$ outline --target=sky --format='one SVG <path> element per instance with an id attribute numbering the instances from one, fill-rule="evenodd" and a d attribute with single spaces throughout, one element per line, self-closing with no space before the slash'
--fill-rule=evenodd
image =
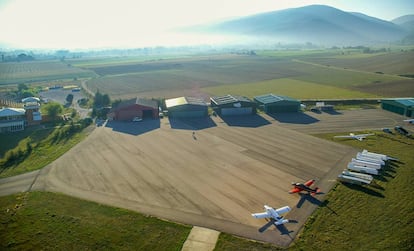
<path id="1" fill-rule="evenodd" d="M 265 12 L 316 4 L 328 5 L 345 11 L 358 12 L 386 20 L 390 20 L 408 14 L 414 14 L 414 0 L 408 0 L 292 0 L 148 0 L 0 0 L 0 47 L 68 49 L 106 48 L 125 47 L 130 48 L 147 46 L 172 45 L 211 44 L 225 42 L 225 38 L 182 35 L 172 32 L 174 28 L 205 23 Z"/>

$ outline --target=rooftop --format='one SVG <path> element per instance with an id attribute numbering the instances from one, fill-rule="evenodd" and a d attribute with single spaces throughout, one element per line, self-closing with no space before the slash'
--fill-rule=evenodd
<path id="1" fill-rule="evenodd" d="M 191 105 L 207 106 L 207 105 L 202 99 L 191 97 L 181 97 L 177 98 L 169 99 L 165 100 L 166 106 L 168 108 L 177 106 L 190 104 Z"/>
<path id="2" fill-rule="evenodd" d="M 25 115 L 25 110 L 21 108 L 4 108 L 0 109 L 0 117 L 15 116 L 20 116 Z"/>
<path id="3" fill-rule="evenodd" d="M 276 95 L 272 94 L 264 94 L 266 95 L 257 96 L 254 98 L 258 101 L 264 104 L 277 103 L 275 102 L 286 101 L 299 102 L 298 100 L 285 96 Z"/>
<path id="4" fill-rule="evenodd" d="M 224 95 L 226 96 L 222 96 L 214 97 L 210 98 L 212 102 L 213 102 L 217 105 L 221 105 L 226 104 L 239 102 L 243 101 L 244 102 L 252 102 L 251 100 L 246 97 L 240 96 Z"/>
<path id="5" fill-rule="evenodd" d="M 158 109 L 158 103 L 154 100 L 139 98 L 135 98 L 121 102 L 118 106 L 119 107 L 124 107 L 136 104 L 139 105 L 154 108 L 154 109 Z"/>
<path id="6" fill-rule="evenodd" d="M 394 101 L 403 105 L 406 106 L 411 107 L 409 106 L 414 106 L 414 98 L 392 98 L 388 99 L 382 99 L 385 100 Z"/>

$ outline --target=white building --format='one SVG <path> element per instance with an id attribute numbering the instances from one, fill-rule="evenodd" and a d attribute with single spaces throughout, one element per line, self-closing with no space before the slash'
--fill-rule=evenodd
<path id="1" fill-rule="evenodd" d="M 24 130 L 25 123 L 26 119 L 26 113 L 25 109 L 19 108 L 4 108 L 0 109 L 0 132 L 12 132 Z"/>

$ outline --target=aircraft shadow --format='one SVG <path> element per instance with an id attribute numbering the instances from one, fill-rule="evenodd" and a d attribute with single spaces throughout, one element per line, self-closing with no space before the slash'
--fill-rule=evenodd
<path id="1" fill-rule="evenodd" d="M 256 114 L 252 115 L 245 116 L 247 115 L 233 116 L 224 116 L 220 115 L 220 118 L 229 126 L 248 127 L 255 128 L 267 125 L 271 123 L 261 116 Z"/>
<path id="2" fill-rule="evenodd" d="M 365 186 L 356 185 L 347 183 L 341 183 L 345 186 L 349 188 L 354 190 L 363 192 L 369 195 L 375 196 L 381 198 L 385 198 L 385 196 L 379 192 L 376 191 L 369 188 Z"/>
<path id="3" fill-rule="evenodd" d="M 138 135 L 146 133 L 156 129 L 160 128 L 160 120 L 158 119 L 146 119 L 140 122 L 120 121 L 108 121 L 105 125 L 105 127 L 110 128 L 114 131 L 134 135 Z"/>
<path id="4" fill-rule="evenodd" d="M 215 122 L 209 117 L 203 117 L 201 118 L 168 118 L 171 128 L 175 129 L 190 130 L 200 130 L 217 126 Z"/>
<path id="5" fill-rule="evenodd" d="M 267 114 L 276 120 L 282 123 L 301 124 L 312 124 L 318 122 L 319 122 L 319 120 L 305 113 L 299 112 L 297 113 L 281 113 Z"/>
<path id="6" fill-rule="evenodd" d="M 291 235 L 289 234 L 295 231 L 291 230 L 288 230 L 284 224 L 280 225 L 278 225 L 274 224 L 274 221 L 270 220 L 264 225 L 260 228 L 257 230 L 261 233 L 262 233 L 267 230 L 267 229 L 273 225 L 274 225 L 276 229 L 280 232 L 281 235 Z M 297 221 L 293 220 L 289 220 L 289 223 L 297 223 Z"/>
<path id="7" fill-rule="evenodd" d="M 322 202 L 310 194 L 308 193 L 297 193 L 300 195 L 300 199 L 297 204 L 296 206 L 297 208 L 301 208 L 305 201 L 308 201 L 313 204 L 320 206 L 322 203 Z M 320 193 L 316 193 L 319 194 L 323 194 L 321 191 Z"/>

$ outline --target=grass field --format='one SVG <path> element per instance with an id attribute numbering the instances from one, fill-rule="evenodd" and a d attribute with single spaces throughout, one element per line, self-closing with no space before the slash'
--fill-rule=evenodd
<path id="1" fill-rule="evenodd" d="M 122 209 L 110 207 L 69 197 L 62 194 L 35 192 L 24 194 L 18 194 L 0 198 L 0 207 L 1 211 L 0 218 L 0 250 L 146 250 L 180 250 L 190 231 L 190 227 L 160 220 Z"/>

